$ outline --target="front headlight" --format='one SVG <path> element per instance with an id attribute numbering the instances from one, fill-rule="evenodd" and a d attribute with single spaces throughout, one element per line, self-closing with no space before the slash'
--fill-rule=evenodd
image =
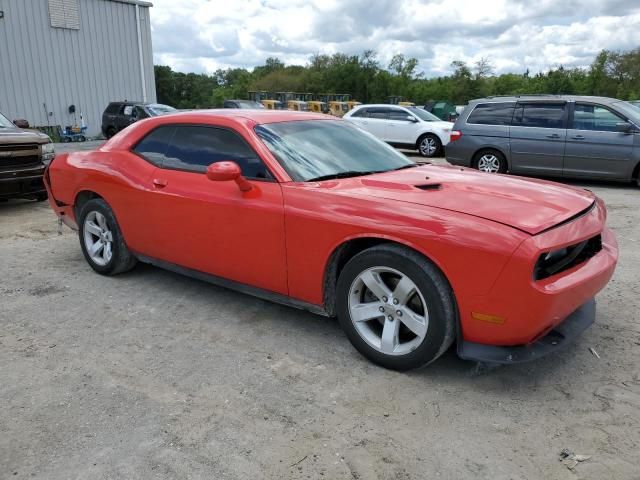
<path id="1" fill-rule="evenodd" d="M 42 145 L 42 151 L 43 155 L 52 154 L 56 153 L 55 152 L 53 143 L 47 143 Z"/>
<path id="2" fill-rule="evenodd" d="M 42 161 L 45 165 L 49 165 L 54 158 L 55 157 L 54 144 L 50 142 L 51 143 L 43 144 L 41 145 L 42 157 Z"/>

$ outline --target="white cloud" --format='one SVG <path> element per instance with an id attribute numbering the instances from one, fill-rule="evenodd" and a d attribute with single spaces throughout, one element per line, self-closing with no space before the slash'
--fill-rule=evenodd
<path id="1" fill-rule="evenodd" d="M 640 46 L 640 7 L 626 0 L 482 0 L 307 0 L 155 0 L 151 15 L 155 63 L 167 64 L 180 71 L 211 72 L 218 68 L 251 67 L 262 64 L 267 57 L 276 56 L 288 64 L 304 64 L 313 53 L 341 53 L 358 54 L 367 49 L 376 50 L 384 66 L 396 52 L 419 59 L 419 69 L 429 76 L 450 73 L 450 62 L 459 59 L 471 63 L 488 56 L 498 72 L 542 71 L 561 64 L 568 67 L 587 66 L 601 49 L 630 49 Z"/>

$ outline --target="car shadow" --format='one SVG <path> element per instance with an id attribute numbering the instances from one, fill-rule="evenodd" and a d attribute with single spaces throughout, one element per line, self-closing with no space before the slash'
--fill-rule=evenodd
<path id="1" fill-rule="evenodd" d="M 112 278 L 127 283 L 132 282 L 143 291 L 150 291 L 161 288 L 160 297 L 180 296 L 181 303 L 198 301 L 200 308 L 220 313 L 221 304 L 226 308 L 225 318 L 236 316 L 233 321 L 241 328 L 249 328 L 262 337 L 261 343 L 277 342 L 283 333 L 305 353 L 316 351 L 322 352 L 322 359 L 330 358 L 337 366 L 352 369 L 355 375 L 370 375 L 376 370 L 384 378 L 390 374 L 397 375 L 429 384 L 444 384 L 466 388 L 470 385 L 489 394 L 498 393 L 507 389 L 513 392 L 526 391 L 551 383 L 582 368 L 576 357 L 576 350 L 582 348 L 579 341 L 558 352 L 530 363 L 499 366 L 463 360 L 456 355 L 455 344 L 436 361 L 427 367 L 406 372 L 393 372 L 373 365 L 353 348 L 336 319 L 326 317 L 264 300 L 145 264 L 139 264 L 134 270 Z M 221 320 L 212 318 L 211 323 Z"/>

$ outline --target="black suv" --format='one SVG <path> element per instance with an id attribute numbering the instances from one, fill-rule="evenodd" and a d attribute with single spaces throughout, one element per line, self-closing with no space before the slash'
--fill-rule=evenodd
<path id="1" fill-rule="evenodd" d="M 122 102 L 111 102 L 104 111 L 102 118 L 102 132 L 106 138 L 110 138 L 131 124 L 139 120 L 150 117 L 172 113 L 178 111 L 167 105 L 152 103 L 148 103 L 128 101 Z"/>

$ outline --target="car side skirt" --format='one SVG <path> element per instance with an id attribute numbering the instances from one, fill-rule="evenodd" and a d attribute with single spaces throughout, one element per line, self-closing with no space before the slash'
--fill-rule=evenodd
<path id="1" fill-rule="evenodd" d="M 497 346 L 464 341 L 459 341 L 457 347 L 458 354 L 462 359 L 483 362 L 489 364 L 511 364 L 528 362 L 540 358 L 556 351 L 570 343 L 592 325 L 595 321 L 596 307 L 596 300 L 592 298 L 581 306 L 571 314 L 561 323 L 555 327 L 545 335 L 529 345 L 509 346 Z"/>
<path id="2" fill-rule="evenodd" d="M 210 283 L 215 285 L 259 298 L 265 300 L 324 316 L 330 316 L 323 306 L 317 305 L 292 298 L 288 296 L 231 280 L 196 270 L 191 269 L 162 260 L 150 257 L 134 252 L 134 254 L 139 261 L 176 273 Z"/>

